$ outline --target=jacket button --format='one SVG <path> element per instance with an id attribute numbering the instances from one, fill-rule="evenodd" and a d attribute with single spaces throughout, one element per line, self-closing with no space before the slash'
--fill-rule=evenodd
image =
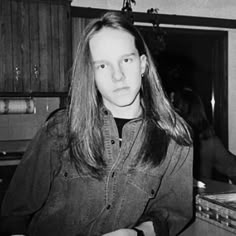
<path id="1" fill-rule="evenodd" d="M 154 195 L 155 193 L 154 189 L 151 190 L 151 195 Z"/>
<path id="2" fill-rule="evenodd" d="M 115 141 L 113 140 L 111 140 L 111 144 L 115 144 Z"/>

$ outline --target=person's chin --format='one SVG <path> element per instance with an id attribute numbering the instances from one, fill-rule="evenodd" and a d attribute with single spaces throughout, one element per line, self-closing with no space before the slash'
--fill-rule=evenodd
<path id="1" fill-rule="evenodd" d="M 134 101 L 134 99 L 130 99 L 132 98 L 128 99 L 122 99 L 116 102 L 116 105 L 120 107 L 126 107 L 132 105 L 132 104 Z"/>

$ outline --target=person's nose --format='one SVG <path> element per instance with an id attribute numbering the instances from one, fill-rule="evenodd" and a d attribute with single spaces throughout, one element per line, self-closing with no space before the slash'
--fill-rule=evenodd
<path id="1" fill-rule="evenodd" d="M 118 63 L 117 65 L 113 65 L 112 77 L 114 81 L 119 81 L 124 79 L 124 74 L 122 68 Z"/>

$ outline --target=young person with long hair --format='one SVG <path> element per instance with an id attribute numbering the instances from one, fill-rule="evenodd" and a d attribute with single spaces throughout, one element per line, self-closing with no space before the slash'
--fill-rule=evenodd
<path id="1" fill-rule="evenodd" d="M 27 233 L 31 235 L 95 236 L 102 235 L 108 236 L 165 235 L 176 235 L 186 224 L 192 216 L 192 144 L 190 134 L 184 120 L 175 113 L 164 93 L 160 80 L 149 51 L 142 37 L 136 28 L 121 14 L 110 12 L 91 22 L 86 28 L 78 46 L 75 61 L 73 67 L 70 94 L 70 101 L 67 109 L 59 111 L 51 117 L 39 131 L 26 152 L 12 180 L 2 206 L 5 230 L 9 224 L 13 233 Z"/>
<path id="2" fill-rule="evenodd" d="M 186 121 L 190 126 L 192 130 L 192 138 L 194 141 L 194 162 L 193 167 L 194 177 L 201 180 L 208 179 L 222 180 L 223 179 L 227 181 L 230 180 L 234 183 L 236 183 L 236 155 L 227 150 L 220 139 L 216 134 L 213 127 L 209 121 L 206 114 L 204 105 L 200 96 L 190 88 L 183 88 L 175 93 L 173 99 L 173 104 L 176 110 Z"/>

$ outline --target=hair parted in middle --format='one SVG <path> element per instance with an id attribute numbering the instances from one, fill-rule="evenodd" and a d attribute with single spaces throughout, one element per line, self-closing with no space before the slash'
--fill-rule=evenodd
<path id="1" fill-rule="evenodd" d="M 141 97 L 141 103 L 143 111 L 144 141 L 140 148 L 139 161 L 155 164 L 159 164 L 161 160 L 150 159 L 144 159 L 145 151 L 141 151 L 147 149 L 148 142 L 145 142 L 150 135 L 149 124 L 153 124 L 168 135 L 173 138 L 178 142 L 185 145 L 191 145 L 191 140 L 190 135 L 187 127 L 183 119 L 175 113 L 164 92 L 162 87 L 160 78 L 156 70 L 152 57 L 146 44 L 142 36 L 135 26 L 126 19 L 125 15 L 120 13 L 106 12 L 101 18 L 93 20 L 87 25 L 79 42 L 75 60 L 73 65 L 71 86 L 70 91 L 69 118 L 69 122 L 70 144 L 72 152 L 72 159 L 76 166 L 80 169 L 86 168 L 92 176 L 99 177 L 104 173 L 105 162 L 103 158 L 104 146 L 101 128 L 103 124 L 100 115 L 100 109 L 103 105 L 102 98 L 96 87 L 95 78 L 95 74 L 89 44 L 92 37 L 97 33 L 104 28 L 110 28 L 126 32 L 134 37 L 135 45 L 140 56 L 145 55 L 147 59 L 147 64 L 145 72 L 142 79 L 142 84 L 140 93 Z"/>

